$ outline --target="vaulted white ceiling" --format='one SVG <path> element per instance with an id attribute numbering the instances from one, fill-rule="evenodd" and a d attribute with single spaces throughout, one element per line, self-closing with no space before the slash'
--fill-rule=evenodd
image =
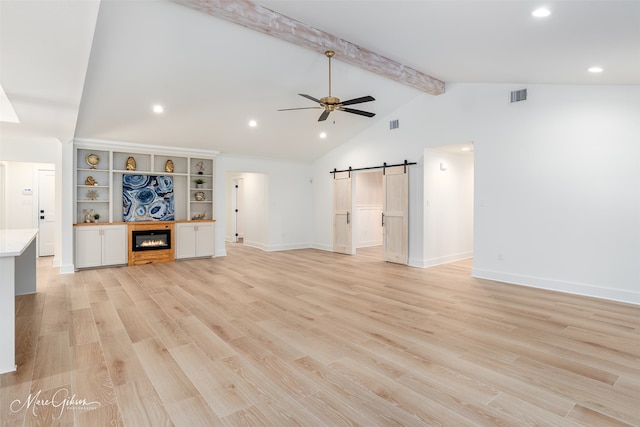
<path id="1" fill-rule="evenodd" d="M 317 122 L 320 110 L 277 112 L 281 108 L 314 106 L 312 102 L 296 94 L 305 93 L 318 98 L 327 95 L 327 60 L 323 55 L 165 0 L 149 1 L 13 1 L 1 0 L 0 81 L 21 122 L 0 124 L 2 144 L 20 141 L 83 138 L 217 150 L 226 153 L 311 161 L 359 133 L 378 120 L 389 120 L 395 110 L 419 96 L 433 96 L 342 62 L 338 56 L 333 62 L 332 94 L 344 100 L 371 94 L 376 101 L 353 107 L 378 113 L 373 119 L 335 111 L 326 122 Z M 257 3 L 452 84 L 457 82 L 639 85 L 640 77 L 640 1 L 552 1 L 544 3 L 553 13 L 543 20 L 530 15 L 540 2 L 523 0 L 489 1 L 396 1 L 352 0 L 344 1 L 291 0 L 285 1 L 261 1 Z M 605 68 L 601 74 L 590 74 L 586 68 L 596 65 Z M 165 112 L 159 115 L 151 111 L 153 104 L 163 104 Z M 323 130 L 329 136 L 321 141 L 317 135 Z M 258 126 L 250 129 L 248 120 L 257 120 Z"/>

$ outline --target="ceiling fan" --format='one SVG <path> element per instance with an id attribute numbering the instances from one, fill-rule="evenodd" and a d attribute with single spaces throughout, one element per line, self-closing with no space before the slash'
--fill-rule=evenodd
<path id="1" fill-rule="evenodd" d="M 360 110 L 344 107 L 350 105 L 373 101 L 376 99 L 371 96 L 366 96 L 345 101 L 340 101 L 340 99 L 331 95 L 331 59 L 335 54 L 335 52 L 331 50 L 327 50 L 325 53 L 329 60 L 329 95 L 320 99 L 318 99 L 306 94 L 298 94 L 321 105 L 320 106 L 283 109 L 277 111 L 286 111 L 308 109 L 322 109 L 324 110 L 317 121 L 325 121 L 332 111 L 342 111 L 363 116 L 370 117 L 375 116 L 375 113 L 368 112 Z"/>

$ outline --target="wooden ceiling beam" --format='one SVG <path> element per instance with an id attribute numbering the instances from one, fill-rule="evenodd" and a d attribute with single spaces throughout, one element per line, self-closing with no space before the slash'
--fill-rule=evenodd
<path id="1" fill-rule="evenodd" d="M 364 48 L 271 10 L 260 5 L 247 0 L 173 0 L 174 2 L 208 14 L 281 39 L 315 51 L 323 53 L 327 50 L 334 50 L 339 60 L 418 89 L 434 95 L 439 95 L 445 92 L 445 83 L 437 79 Z"/>

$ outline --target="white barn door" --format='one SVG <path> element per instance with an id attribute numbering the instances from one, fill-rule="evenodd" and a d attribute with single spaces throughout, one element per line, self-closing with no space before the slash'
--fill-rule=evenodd
<path id="1" fill-rule="evenodd" d="M 383 246 L 384 260 L 390 262 L 404 264 L 408 264 L 408 172 L 405 166 L 394 167 L 386 168 L 383 177 L 383 198 L 384 198 L 382 219 L 383 231 Z"/>
<path id="2" fill-rule="evenodd" d="M 351 210 L 352 204 L 352 182 L 349 172 L 338 172 L 334 174 L 333 185 L 333 248 L 334 252 L 348 254 L 352 254 L 352 214 Z"/>

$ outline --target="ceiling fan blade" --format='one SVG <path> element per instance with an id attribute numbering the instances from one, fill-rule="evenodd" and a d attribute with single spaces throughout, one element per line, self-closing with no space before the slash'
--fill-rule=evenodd
<path id="1" fill-rule="evenodd" d="M 330 113 L 330 111 L 329 110 L 325 110 L 321 115 L 318 120 L 319 121 L 325 121 L 328 117 Z"/>
<path id="2" fill-rule="evenodd" d="M 298 94 L 301 96 L 318 103 L 321 104 L 323 103 L 320 100 L 313 97 L 309 95 L 305 94 Z"/>
<path id="3" fill-rule="evenodd" d="M 371 96 L 365 96 L 363 97 L 357 98 L 341 102 L 340 104 L 343 105 L 350 105 L 367 102 L 374 101 L 376 99 Z"/>
<path id="4" fill-rule="evenodd" d="M 290 111 L 295 110 L 312 109 L 322 109 L 323 107 L 318 106 L 316 107 L 303 107 L 295 108 L 279 109 L 276 111 Z"/>
<path id="5" fill-rule="evenodd" d="M 360 110 L 348 108 L 339 108 L 340 111 L 344 111 L 346 112 L 364 116 L 369 117 L 374 117 L 375 115 L 375 113 L 368 112 Z"/>

